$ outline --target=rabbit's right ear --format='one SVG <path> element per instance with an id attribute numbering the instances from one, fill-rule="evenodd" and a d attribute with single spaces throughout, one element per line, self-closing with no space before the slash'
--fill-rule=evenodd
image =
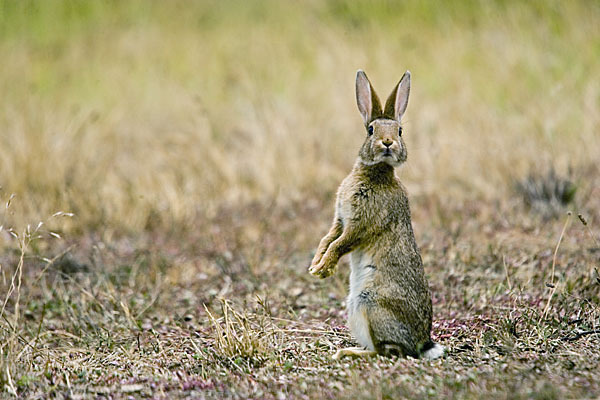
<path id="1" fill-rule="evenodd" d="M 382 108 L 379 99 L 366 75 L 363 70 L 358 70 L 356 77 L 356 91 L 357 105 L 366 126 L 374 119 L 379 118 L 382 114 Z"/>
<path id="2" fill-rule="evenodd" d="M 406 109 L 410 90 L 410 82 L 411 76 L 410 71 L 406 71 L 405 73 L 388 98 L 385 105 L 384 116 L 387 118 L 394 119 L 400 122 L 401 119 Z"/>

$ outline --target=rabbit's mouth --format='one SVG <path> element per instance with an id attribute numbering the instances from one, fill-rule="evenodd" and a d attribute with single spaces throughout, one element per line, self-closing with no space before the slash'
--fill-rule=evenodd
<path id="1" fill-rule="evenodd" d="M 396 160 L 396 154 L 392 149 L 388 148 L 381 150 L 380 153 L 380 157 L 385 160 L 388 161 L 389 159 Z"/>
<path id="2" fill-rule="evenodd" d="M 376 157 L 376 162 L 383 162 L 388 164 L 394 167 L 399 166 L 403 161 L 401 156 L 398 152 L 388 148 L 389 149 L 381 149 Z"/>

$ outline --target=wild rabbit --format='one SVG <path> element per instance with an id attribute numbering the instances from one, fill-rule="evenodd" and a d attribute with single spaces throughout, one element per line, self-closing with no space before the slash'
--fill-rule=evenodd
<path id="1" fill-rule="evenodd" d="M 405 73 L 387 100 L 384 110 L 364 71 L 358 70 L 356 78 L 356 94 L 358 107 L 366 128 L 366 137 L 352 171 L 343 181 L 338 189 L 333 226 L 321 241 L 308 272 L 323 279 L 332 275 L 340 257 L 351 252 L 350 288 L 347 303 L 349 328 L 362 347 L 341 349 L 334 356 L 335 360 L 347 355 L 397 355 L 434 359 L 443 355 L 444 347 L 431 341 L 432 311 L 431 295 L 412 227 L 408 198 L 405 190 L 393 169 L 407 160 L 407 152 L 402 136 L 401 119 L 406 109 L 410 90 L 410 71 Z"/>

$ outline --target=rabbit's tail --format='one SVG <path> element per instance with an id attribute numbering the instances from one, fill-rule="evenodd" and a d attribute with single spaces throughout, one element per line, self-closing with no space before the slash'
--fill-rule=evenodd
<path id="1" fill-rule="evenodd" d="M 421 358 L 429 360 L 433 360 L 443 356 L 445 352 L 445 347 L 441 345 L 430 340 L 430 341 L 425 344 L 421 351 Z"/>

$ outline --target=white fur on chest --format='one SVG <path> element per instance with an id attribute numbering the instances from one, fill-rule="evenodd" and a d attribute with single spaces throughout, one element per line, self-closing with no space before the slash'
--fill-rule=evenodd
<path id="1" fill-rule="evenodd" d="M 364 252 L 356 249 L 350 256 L 351 273 L 350 276 L 350 287 L 347 302 L 348 319 L 349 327 L 352 333 L 356 338 L 359 344 L 370 350 L 374 350 L 374 347 L 369 330 L 369 325 L 365 311 L 365 308 L 360 306 L 360 301 L 359 297 L 368 282 L 372 279 L 372 275 L 375 269 L 372 266 L 372 258 Z"/>

